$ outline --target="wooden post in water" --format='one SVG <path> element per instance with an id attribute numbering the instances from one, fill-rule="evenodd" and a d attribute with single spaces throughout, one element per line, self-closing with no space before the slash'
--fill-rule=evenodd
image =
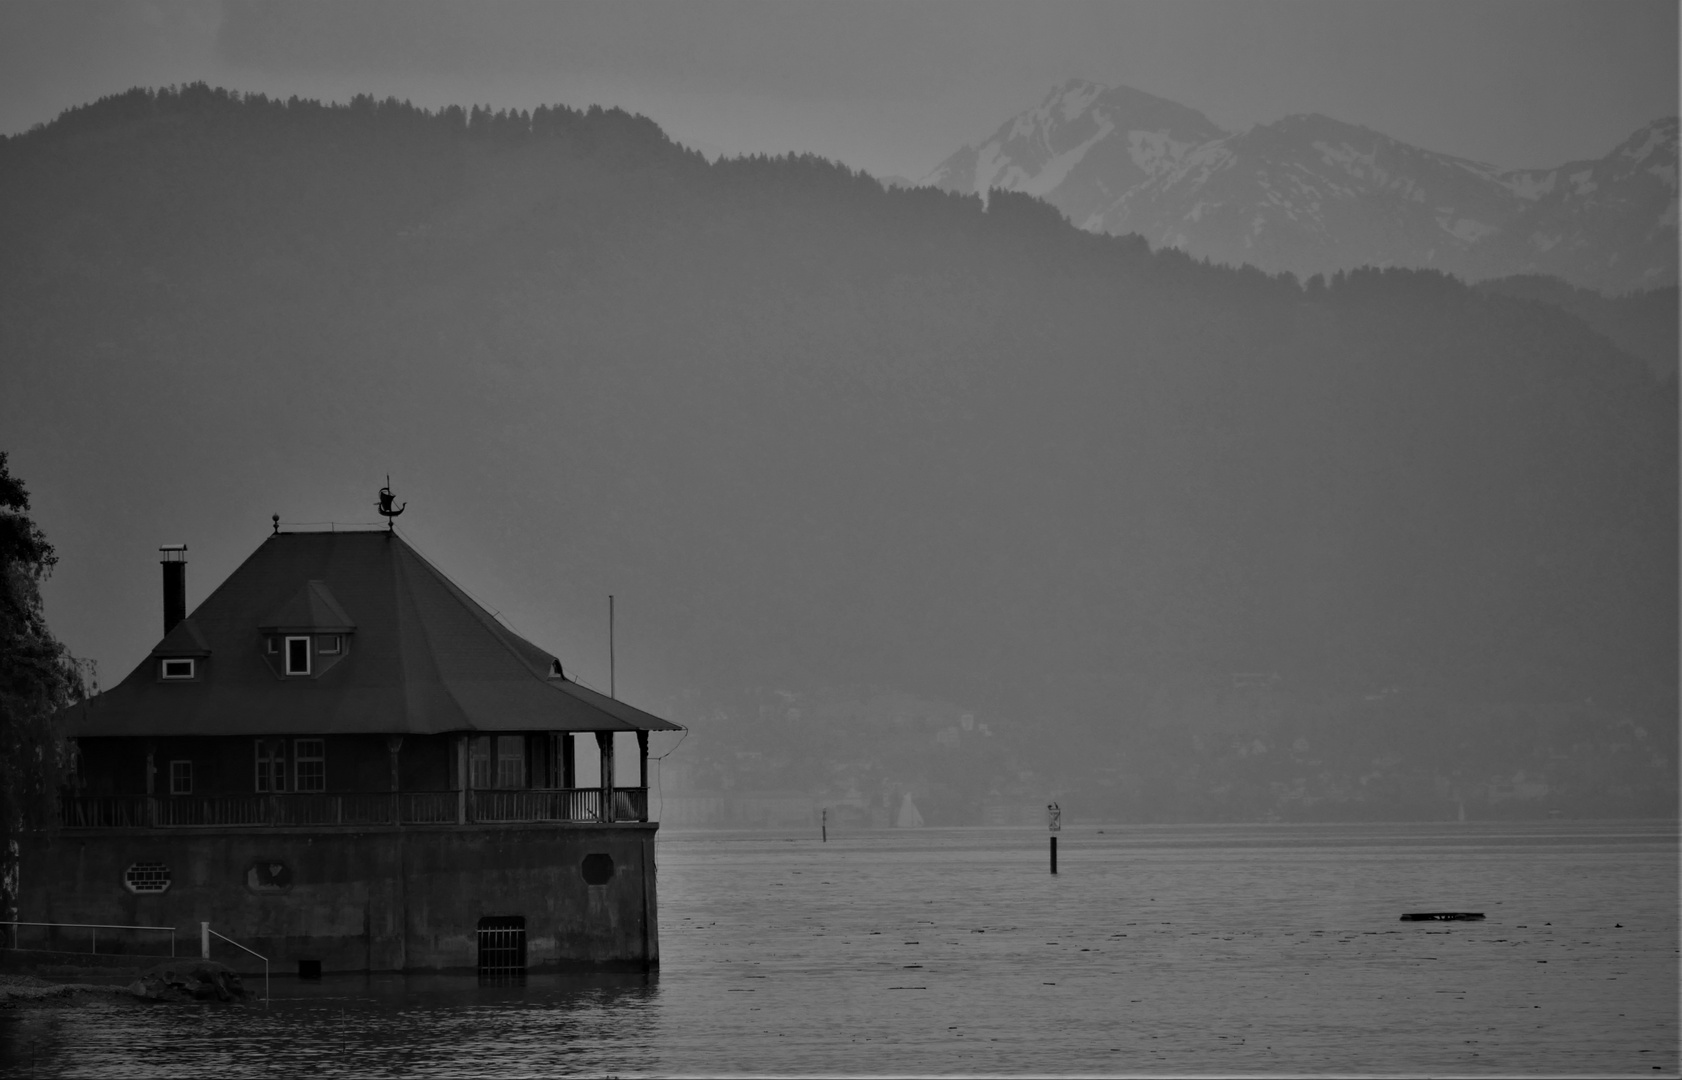
<path id="1" fill-rule="evenodd" d="M 1048 822 L 1048 827 L 1051 833 L 1050 840 L 1050 874 L 1057 875 L 1057 838 L 1055 834 L 1060 830 L 1061 811 L 1059 806 L 1055 801 L 1047 806 Z"/>
<path id="2" fill-rule="evenodd" d="M 827 842 L 827 808 L 822 809 L 822 833 L 821 831 L 822 842 Z"/>

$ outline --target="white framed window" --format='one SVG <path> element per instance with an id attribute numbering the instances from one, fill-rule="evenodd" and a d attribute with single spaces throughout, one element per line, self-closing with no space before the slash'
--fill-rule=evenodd
<path id="1" fill-rule="evenodd" d="M 285 675 L 309 675 L 311 671 L 311 659 L 310 638 L 306 636 L 287 636 L 285 640 Z"/>
<path id="2" fill-rule="evenodd" d="M 191 760 L 171 760 L 170 765 L 170 794 L 175 795 L 191 794 L 193 789 L 193 765 Z"/>
<path id="3" fill-rule="evenodd" d="M 325 766 L 324 739 L 296 739 L 294 743 L 295 790 L 302 792 L 325 792 Z"/>
<path id="4" fill-rule="evenodd" d="M 318 652 L 322 654 L 335 655 L 343 652 L 343 640 L 341 635 L 334 634 L 332 635 L 321 635 L 318 639 Z"/>
<path id="5" fill-rule="evenodd" d="M 277 793 L 286 791 L 286 770 L 285 741 L 281 739 L 257 739 L 255 746 L 255 791 Z"/>
<path id="6" fill-rule="evenodd" d="M 195 674 L 196 662 L 192 659 L 163 659 L 160 666 L 160 678 L 167 680 L 189 680 L 194 678 Z"/>

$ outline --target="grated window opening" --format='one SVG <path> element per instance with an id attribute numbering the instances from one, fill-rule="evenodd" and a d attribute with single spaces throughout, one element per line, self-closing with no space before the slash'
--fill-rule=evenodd
<path id="1" fill-rule="evenodd" d="M 165 863 L 132 863 L 124 873 L 124 884 L 130 892 L 138 894 L 154 894 L 166 892 L 170 886 L 172 878 L 170 869 Z"/>
<path id="2" fill-rule="evenodd" d="M 478 973 L 481 978 L 497 980 L 515 980 L 524 978 L 527 962 L 526 923 L 524 916 L 502 916 L 481 918 L 478 925 Z"/>
<path id="3" fill-rule="evenodd" d="M 170 765 L 170 794 L 175 795 L 191 794 L 193 790 L 193 766 L 191 760 L 171 760 Z"/>

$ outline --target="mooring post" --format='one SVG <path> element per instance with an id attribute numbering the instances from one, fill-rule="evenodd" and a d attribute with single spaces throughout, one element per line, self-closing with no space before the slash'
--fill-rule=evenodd
<path id="1" fill-rule="evenodd" d="M 206 960 L 210 959 L 210 931 L 208 921 L 201 921 L 201 958 Z"/>
<path id="2" fill-rule="evenodd" d="M 822 809 L 821 828 L 821 834 L 822 842 L 827 842 L 827 808 Z"/>
<path id="3" fill-rule="evenodd" d="M 1055 834 L 1060 830 L 1061 811 L 1059 806 L 1055 801 L 1047 806 L 1048 828 L 1051 834 L 1050 839 L 1050 874 L 1057 875 L 1057 839 Z"/>

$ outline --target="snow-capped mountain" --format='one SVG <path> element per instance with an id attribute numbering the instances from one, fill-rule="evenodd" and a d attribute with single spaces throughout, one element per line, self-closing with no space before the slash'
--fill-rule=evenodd
<path id="1" fill-rule="evenodd" d="M 1677 282 L 1677 119 L 1669 118 L 1647 125 L 1602 159 L 1541 170 L 1508 170 L 1415 147 L 1371 130 L 1318 115 L 1296 115 L 1239 133 L 1226 133 L 1196 111 L 1136 90 L 1075 81 L 1054 90 L 1039 106 L 1003 124 L 991 139 L 953 154 L 922 182 L 949 190 L 979 194 L 997 188 L 1041 196 L 1083 229 L 1140 234 L 1156 244 L 1217 260 L 1309 275 L 1364 265 L 1434 267 L 1471 279 L 1539 272 L 1609 293 Z"/>

